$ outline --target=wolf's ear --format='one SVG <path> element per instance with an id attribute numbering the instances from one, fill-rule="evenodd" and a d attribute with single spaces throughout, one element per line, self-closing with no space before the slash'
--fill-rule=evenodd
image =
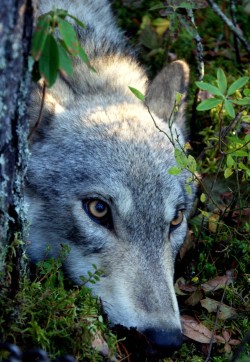
<path id="1" fill-rule="evenodd" d="M 146 102 L 150 110 L 160 118 L 166 120 L 168 120 L 172 113 L 174 108 L 176 96 L 176 91 L 184 95 L 180 105 L 179 105 L 177 114 L 175 116 L 175 122 L 181 127 L 184 120 L 184 115 L 186 92 L 189 80 L 189 68 L 187 64 L 183 61 L 178 60 L 165 67 L 155 78 L 149 86 L 146 95 Z"/>
<path id="2" fill-rule="evenodd" d="M 64 83 L 59 80 L 53 87 L 52 89 L 48 88 L 45 89 L 41 83 L 35 84 L 34 82 L 31 94 L 31 99 L 29 111 L 30 121 L 30 141 L 34 142 L 42 138 L 48 133 L 50 128 L 53 124 L 56 117 L 64 112 L 67 107 L 74 102 L 74 97 L 73 93 L 69 88 L 65 87 Z"/>

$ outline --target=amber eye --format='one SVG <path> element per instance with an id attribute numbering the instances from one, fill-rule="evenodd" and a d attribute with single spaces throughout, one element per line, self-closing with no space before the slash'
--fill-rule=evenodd
<path id="1" fill-rule="evenodd" d="M 108 205 L 102 201 L 100 200 L 90 200 L 87 205 L 89 213 L 94 217 L 97 218 L 101 219 L 105 217 L 107 214 L 109 210 Z"/>
<path id="2" fill-rule="evenodd" d="M 183 219 L 183 217 L 184 215 L 182 210 L 178 210 L 178 211 L 174 219 L 173 218 L 170 224 L 170 226 L 172 229 L 177 227 L 182 223 Z"/>
<path id="3" fill-rule="evenodd" d="M 91 219 L 97 223 L 109 229 L 112 229 L 113 227 L 112 217 L 110 209 L 107 203 L 99 199 L 89 199 L 87 200 L 83 200 L 82 204 L 84 210 Z"/>

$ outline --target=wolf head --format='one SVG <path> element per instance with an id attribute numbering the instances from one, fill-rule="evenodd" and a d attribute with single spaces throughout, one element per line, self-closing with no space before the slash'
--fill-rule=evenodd
<path id="1" fill-rule="evenodd" d="M 172 136 L 180 145 L 184 142 L 180 127 L 184 127 L 183 104 L 175 115 L 175 122 L 170 133 L 168 120 L 173 111 L 176 92 L 185 93 L 188 79 L 188 66 L 179 60 L 163 70 L 148 87 L 143 70 L 119 55 L 118 59 L 93 59 L 93 65 L 98 71 L 94 75 L 85 67 L 84 72 L 78 71 L 73 79 L 59 79 L 54 87 L 46 95 L 42 119 L 31 140 L 31 157 L 27 176 L 26 199 L 29 204 L 30 231 L 28 253 L 34 262 L 49 256 L 58 257 L 61 243 L 70 246 L 70 252 L 64 263 L 64 269 L 72 280 L 80 284 L 80 277 L 93 269 L 94 263 L 103 273 L 101 280 L 91 287 L 96 295 L 100 297 L 111 322 L 128 327 L 135 327 L 158 345 L 176 347 L 181 344 L 181 327 L 173 283 L 175 256 L 185 237 L 187 229 L 187 220 L 193 197 L 186 193 L 184 184 L 188 174 L 184 172 L 177 176 L 170 175 L 167 170 L 175 164 L 173 144 L 169 140 Z M 40 87 L 33 91 L 30 114 L 32 124 L 36 122 L 41 100 Z M 138 83 L 146 94 L 146 105 L 141 102 L 129 91 L 128 86 L 138 87 Z M 113 76 L 110 70 L 113 66 Z"/>

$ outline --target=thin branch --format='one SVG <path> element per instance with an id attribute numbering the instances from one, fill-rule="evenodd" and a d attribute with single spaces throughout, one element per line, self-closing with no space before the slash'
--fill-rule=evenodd
<path id="1" fill-rule="evenodd" d="M 188 17 L 191 23 L 193 28 L 194 28 L 196 33 L 194 38 L 196 43 L 197 55 L 198 66 L 199 76 L 199 80 L 202 81 L 204 76 L 204 64 L 203 49 L 202 40 L 198 32 L 197 26 L 196 26 L 192 8 L 191 10 L 187 10 Z"/>
<path id="2" fill-rule="evenodd" d="M 208 355 L 205 361 L 205 362 L 209 362 L 211 358 L 211 354 L 214 338 L 215 332 L 218 322 L 220 309 L 221 307 L 225 296 L 225 292 L 228 284 L 228 279 L 225 284 L 225 286 L 222 297 L 218 306 L 217 305 L 216 318 L 212 334 L 210 341 Z"/>
<path id="3" fill-rule="evenodd" d="M 237 27 L 236 11 L 236 7 L 235 0 L 230 0 L 229 7 L 230 5 L 230 12 L 232 20 L 233 25 L 237 28 L 238 26 Z M 234 43 L 235 53 L 237 64 L 241 65 L 241 60 L 239 48 L 239 41 L 236 35 L 234 33 Z"/>
<path id="4" fill-rule="evenodd" d="M 250 56 L 250 45 L 245 38 L 242 33 L 240 29 L 234 25 L 230 19 L 225 15 L 216 3 L 212 0 L 207 0 L 207 2 L 211 7 L 214 11 L 223 21 L 237 37 L 240 41 Z"/>
<path id="5" fill-rule="evenodd" d="M 39 125 L 41 121 L 44 108 L 45 98 L 47 86 L 45 81 L 43 82 L 42 95 L 41 104 L 37 121 L 36 122 L 32 129 L 31 129 L 29 134 L 28 136 L 28 140 L 30 140 L 33 134 Z"/>

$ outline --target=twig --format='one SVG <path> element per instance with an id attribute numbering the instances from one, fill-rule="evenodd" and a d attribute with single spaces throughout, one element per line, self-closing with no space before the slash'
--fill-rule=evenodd
<path id="1" fill-rule="evenodd" d="M 29 141 L 35 131 L 39 125 L 41 121 L 44 108 L 45 98 L 47 86 L 45 81 L 43 82 L 42 95 L 41 104 L 37 121 L 36 122 L 32 129 L 31 128 L 29 135 L 28 134 L 28 139 Z"/>
<path id="2" fill-rule="evenodd" d="M 250 45 L 242 34 L 241 30 L 235 26 L 234 25 L 230 19 L 225 15 L 216 3 L 212 0 L 207 0 L 207 2 L 218 16 L 223 20 L 230 29 L 237 37 L 240 41 L 250 56 Z"/>
<path id="3" fill-rule="evenodd" d="M 237 28 L 236 10 L 236 7 L 235 0 L 230 0 L 230 5 L 229 3 L 230 8 L 230 12 L 232 20 L 233 25 Z M 239 45 L 237 36 L 234 33 L 234 44 L 236 60 L 237 64 L 240 65 L 241 63 L 241 59 L 239 49 Z"/>
<path id="4" fill-rule="evenodd" d="M 149 114 L 151 117 L 155 126 L 159 132 L 163 133 L 166 137 L 167 135 L 168 140 L 170 141 L 173 146 L 175 146 L 174 143 L 174 142 L 165 131 L 162 130 L 157 124 L 150 110 L 148 105 L 146 104 L 145 104 L 149 113 Z"/>
<path id="5" fill-rule="evenodd" d="M 225 282 L 225 286 L 222 297 L 218 306 L 217 305 L 216 318 L 212 334 L 210 341 L 208 353 L 208 355 L 205 361 L 205 362 L 209 362 L 211 357 L 211 353 L 213 344 L 215 331 L 218 323 L 219 314 L 221 306 L 223 302 L 225 296 L 225 292 L 228 284 L 228 280 Z"/>
<path id="6" fill-rule="evenodd" d="M 223 153 L 222 156 L 220 160 L 220 162 L 217 169 L 214 179 L 210 188 L 209 192 L 207 192 L 207 203 L 206 203 L 207 205 L 209 201 L 213 201 L 211 202 L 219 209 L 218 205 L 216 203 L 211 196 L 212 192 L 221 168 L 221 166 L 224 160 L 225 156 Z M 201 235 L 201 234 L 203 227 L 205 218 L 206 217 L 202 216 L 201 224 L 200 225 L 198 234 L 197 238 L 197 242 L 198 242 Z M 205 192 L 205 189 L 204 190 Z"/>
<path id="7" fill-rule="evenodd" d="M 199 76 L 199 80 L 202 81 L 204 76 L 204 64 L 203 49 L 202 40 L 198 32 L 197 27 L 195 23 L 193 12 L 192 8 L 191 10 L 187 10 L 188 17 L 192 25 L 192 26 L 195 30 L 196 34 L 194 38 L 196 43 L 197 55 L 198 66 Z"/>

